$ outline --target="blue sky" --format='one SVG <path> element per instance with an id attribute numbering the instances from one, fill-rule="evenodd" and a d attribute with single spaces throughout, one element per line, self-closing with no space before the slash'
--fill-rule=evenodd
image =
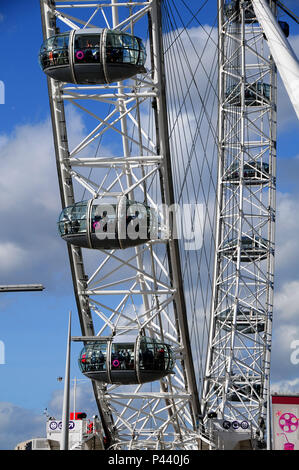
<path id="1" fill-rule="evenodd" d="M 3 294 L 0 300 L 0 339 L 5 343 L 5 364 L 0 366 L 1 387 L 0 398 L 0 421 L 6 422 L 5 416 L 9 416 L 9 423 L 13 422 L 12 415 L 19 414 L 19 433 L 15 428 L 3 435 L 0 423 L 0 448 L 8 448 L 26 438 L 45 434 L 43 409 L 48 408 L 50 412 L 59 414 L 61 404 L 55 405 L 56 393 L 60 398 L 63 385 L 57 382 L 57 377 L 64 375 L 68 310 L 73 310 L 73 334 L 80 335 L 80 330 L 77 319 L 66 247 L 57 234 L 56 222 L 60 209 L 60 202 L 52 140 L 46 79 L 39 66 L 38 53 L 42 38 L 39 2 L 35 0 L 25 2 L 17 0 L 0 6 L 1 38 L 0 50 L 5 64 L 1 69 L 1 79 L 5 85 L 5 104 L 0 107 L 1 121 L 0 142 L 5 144 L 1 147 L 2 169 L 17 157 L 14 165 L 17 176 L 10 173 L 16 201 L 7 201 L 2 211 L 2 225 L 10 226 L 11 230 L 2 236 L 5 247 L 2 253 L 3 264 L 0 274 L 0 284 L 25 283 L 44 283 L 46 291 L 35 293 Z M 77 366 L 77 356 L 81 345 L 73 343 L 72 377 L 82 378 Z M 39 188 L 29 199 L 26 194 L 32 184 L 33 178 Z M 26 253 L 20 249 L 11 259 L 8 253 L 23 245 L 26 239 Z M 31 143 L 33 139 L 38 141 L 42 134 L 49 146 Z M 35 211 L 34 224 L 31 214 Z M 45 153 L 45 147 L 49 149 L 49 154 Z M 89 381 L 85 384 L 89 391 Z"/>
<path id="2" fill-rule="evenodd" d="M 57 234 L 56 222 L 60 209 L 60 202 L 53 148 L 46 80 L 39 66 L 37 58 L 42 39 L 39 4 L 37 0 L 0 2 L 0 48 L 1 64 L 0 79 L 5 85 L 5 104 L 0 105 L 1 124 L 0 135 L 0 159 L 1 163 L 0 186 L 1 195 L 0 202 L 1 221 L 0 246 L 0 284 L 25 283 L 44 283 L 46 290 L 40 293 L 2 293 L 0 299 L 0 339 L 5 345 L 5 364 L 0 365 L 0 449 L 8 449 L 20 441 L 33 436 L 43 435 L 45 420 L 42 412 L 47 407 L 50 414 L 60 413 L 63 384 L 57 382 L 57 377 L 64 375 L 64 365 L 68 311 L 73 310 L 73 335 L 80 335 L 66 247 Z M 298 317 L 299 293 L 298 253 L 297 244 L 299 223 L 293 215 L 299 213 L 299 182 L 298 121 L 282 89 L 279 95 L 278 156 L 278 216 L 277 239 L 278 244 L 277 271 L 277 317 L 274 335 L 273 362 L 273 380 L 277 387 L 291 387 L 292 391 L 299 390 L 299 385 L 296 381 L 296 368 L 289 363 L 289 344 L 292 339 L 299 339 Z M 78 399 L 78 407 L 83 406 L 91 413 L 94 408 L 88 382 L 82 382 Z M 82 378 L 77 365 L 77 356 L 81 345 L 75 343 L 72 347 L 72 377 Z M 299 56 L 299 27 L 290 21 L 293 46 Z M 299 16 L 298 1 L 285 0 L 286 4 Z M 202 18 L 202 22 L 214 21 L 216 1 L 211 3 L 211 18 Z M 74 136 L 83 123 L 75 118 L 71 128 Z M 195 9 L 199 2 L 192 0 L 187 3 Z"/>

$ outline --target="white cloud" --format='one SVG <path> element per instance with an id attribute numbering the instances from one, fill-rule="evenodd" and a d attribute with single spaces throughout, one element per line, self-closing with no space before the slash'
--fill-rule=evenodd
<path id="1" fill-rule="evenodd" d="M 37 124 L 29 124 L 17 126 L 11 134 L 4 134 L 0 135 L 1 159 L 0 188 L 1 194 L 0 204 L 1 222 L 0 245 L 0 283 L 37 282 L 43 282 L 48 287 L 55 282 L 57 273 L 61 273 L 68 269 L 66 243 L 60 239 L 57 229 L 57 221 L 61 207 L 51 124 L 49 119 Z M 84 126 L 81 118 L 74 109 L 66 109 L 69 116 L 70 128 L 68 129 L 70 145 L 74 145 L 83 138 Z M 69 273 L 67 279 L 71 281 Z"/>
<path id="2" fill-rule="evenodd" d="M 299 339 L 299 325 L 288 324 L 283 322 L 281 322 L 276 325 L 274 333 L 274 339 L 273 343 L 276 348 L 275 354 L 281 359 L 287 357 L 287 361 L 289 365 L 290 362 L 290 357 L 292 350 L 291 345 L 294 340 Z"/>
<path id="3" fill-rule="evenodd" d="M 74 382 L 73 380 L 70 387 L 70 412 L 73 412 L 74 406 L 75 406 L 75 411 L 80 412 L 86 413 L 87 417 L 90 418 L 94 415 L 98 415 L 98 411 L 96 405 L 92 387 L 92 384 L 90 380 L 85 378 L 76 379 L 76 386 L 74 390 Z M 53 392 L 51 397 L 47 406 L 47 411 L 50 416 L 57 419 L 61 419 L 62 413 L 64 388 L 64 382 L 62 382 L 62 388 Z M 74 403 L 74 392 L 75 390 L 75 405 Z"/>
<path id="4" fill-rule="evenodd" d="M 29 409 L 24 408 L 8 402 L 0 402 L 0 450 L 13 450 L 17 444 L 29 439 L 41 437 L 46 437 L 46 417 L 44 413 L 39 414 Z M 94 396 L 92 390 L 91 382 L 88 378 L 82 381 L 79 380 L 76 389 L 76 411 L 86 412 L 88 419 L 98 413 L 95 403 Z M 47 409 L 48 414 L 57 419 L 61 419 L 63 396 L 63 389 L 53 392 L 48 404 Z M 72 387 L 70 397 L 70 411 L 72 411 L 73 403 L 73 393 L 74 389 Z"/>
<path id="5" fill-rule="evenodd" d="M 292 280 L 297 277 L 299 260 L 299 252 L 297 248 L 298 244 L 299 220 L 298 216 L 299 210 L 299 203 L 295 194 L 287 193 L 286 194 L 278 193 L 277 196 L 277 209 L 276 232 L 276 249 L 275 253 L 276 257 L 276 273 L 280 281 L 280 285 L 287 280 Z"/>
<path id="6" fill-rule="evenodd" d="M 45 434 L 45 417 L 29 410 L 17 406 L 8 402 L 0 402 L 0 450 L 13 450 L 17 444 L 33 437 L 43 437 Z"/>
<path id="7" fill-rule="evenodd" d="M 0 210 L 24 212 L 28 213 L 39 210 L 56 211 L 60 206 L 60 202 L 53 140 L 52 127 L 49 119 L 38 124 L 17 126 L 12 134 L 0 136 L 1 154 L 1 164 L 0 187 L 1 193 Z M 67 108 L 68 120 L 71 124 L 68 131 L 69 135 L 70 148 L 78 143 L 83 137 L 84 126 L 81 118 L 75 110 Z"/>
<path id="8" fill-rule="evenodd" d="M 272 393 L 287 394 L 285 395 L 291 394 L 298 393 L 299 381 L 298 377 L 297 379 L 289 380 L 285 380 L 274 382 L 271 386 L 271 393 Z"/>
<path id="9" fill-rule="evenodd" d="M 30 258 L 30 254 L 23 248 L 11 242 L 0 243 L 0 250 L 1 270 L 8 271 L 12 271 L 16 269 L 20 269 L 28 260 Z"/>
<path id="10" fill-rule="evenodd" d="M 294 350 L 292 347 L 293 342 L 299 340 L 299 328 L 297 311 L 298 313 L 298 291 L 293 290 L 299 287 L 299 281 L 292 281 L 289 283 L 285 283 L 277 293 L 274 302 L 274 311 L 272 353 L 272 360 L 271 375 L 273 380 L 273 384 L 282 383 L 295 380 L 298 375 L 298 366 L 294 365 L 291 360 L 291 355 Z"/>
<path id="11" fill-rule="evenodd" d="M 52 140 L 50 122 L 49 121 L 36 125 L 27 125 L 17 127 L 13 135 L 6 137 L 6 141 L 2 146 L 0 186 L 1 194 L 0 209 L 23 212 L 26 206 L 26 213 L 30 209 L 29 204 L 33 207 L 42 207 L 45 209 L 54 209 L 57 205 L 57 198 L 53 187 L 56 182 L 54 178 L 55 160 L 54 162 Z M 49 183 L 51 182 L 52 190 L 50 192 Z"/>
<path id="12" fill-rule="evenodd" d="M 277 193 L 276 245 L 275 276 L 274 314 L 273 327 L 272 362 L 272 368 L 273 386 L 278 390 L 280 387 L 285 388 L 289 382 L 295 380 L 297 374 L 296 368 L 291 362 L 290 356 L 292 352 L 291 345 L 292 341 L 299 340 L 299 326 L 298 322 L 299 306 L 299 290 L 298 267 L 299 262 L 298 243 L 299 220 L 298 216 L 299 210 L 299 204 L 297 199 L 293 193 Z"/>
<path id="13" fill-rule="evenodd" d="M 295 280 L 290 282 L 283 285 L 281 289 L 277 294 L 275 298 L 275 308 L 279 313 L 279 318 L 281 322 L 288 321 L 293 321 L 298 324 L 299 312 L 299 280 Z"/>

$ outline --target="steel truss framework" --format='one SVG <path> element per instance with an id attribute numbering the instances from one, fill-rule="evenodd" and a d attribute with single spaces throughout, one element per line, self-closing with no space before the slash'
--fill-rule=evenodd
<path id="1" fill-rule="evenodd" d="M 167 115 L 163 74 L 163 61 L 160 4 L 158 0 L 135 2 L 116 1 L 97 3 L 82 1 L 64 1 L 41 0 L 41 8 L 44 39 L 54 35 L 58 27 L 62 30 L 100 26 L 134 32 L 140 22 L 149 23 L 149 34 L 152 46 L 147 73 L 132 80 L 111 85 L 84 86 L 62 83 L 48 78 L 49 94 L 62 207 L 67 207 L 82 199 L 98 199 L 113 195 L 129 195 L 131 199 L 148 203 L 160 216 L 160 237 L 137 248 L 122 250 L 83 250 L 73 245 L 68 245 L 70 262 L 82 334 L 86 337 L 105 337 L 117 334 L 143 333 L 171 344 L 175 352 L 176 363 L 174 373 L 159 382 L 134 386 L 104 385 L 93 381 L 94 393 L 108 443 L 113 449 L 198 448 L 198 418 L 200 411 L 189 340 L 181 275 L 180 260 L 177 241 L 172 237 L 173 224 L 167 225 L 167 215 L 160 209 L 162 203 L 170 206 L 174 203 L 167 131 Z M 73 114 L 68 119 L 64 108 L 70 104 L 85 117 L 90 126 L 72 148 L 68 137 Z M 104 148 L 102 156 L 97 156 L 96 145 L 107 135 L 114 152 Z M 148 131 L 149 113 L 156 116 L 155 132 Z"/>
<path id="2" fill-rule="evenodd" d="M 226 15 L 223 1 L 219 1 L 219 60 L 220 64 L 219 87 L 220 104 L 219 121 L 218 220 L 216 235 L 216 255 L 214 277 L 212 314 L 203 401 L 205 413 L 213 411 L 218 413 L 218 417 L 230 420 L 248 420 L 257 433 L 265 429 L 269 396 L 269 383 L 274 270 L 274 245 L 276 158 L 276 70 L 260 25 L 247 19 L 252 2 L 240 1 L 240 9 Z M 258 90 L 254 100 L 248 91 L 251 84 L 251 89 Z M 270 92 L 265 97 L 263 83 Z M 254 242 L 258 248 L 253 250 Z"/>

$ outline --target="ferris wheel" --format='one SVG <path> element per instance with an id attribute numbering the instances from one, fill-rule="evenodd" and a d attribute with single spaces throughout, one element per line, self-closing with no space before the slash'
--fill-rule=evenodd
<path id="1" fill-rule="evenodd" d="M 57 229 L 67 246 L 82 336 L 78 339 L 84 343 L 78 363 L 83 374 L 91 379 L 107 449 L 198 449 L 204 446 L 215 448 L 213 421 L 250 423 L 250 434 L 262 440 L 267 420 L 274 276 L 274 259 L 276 124 L 276 67 L 254 4 L 263 2 L 237 1 L 215 1 L 215 15 L 219 29 L 202 27 L 197 15 L 207 4 L 201 1 L 195 14 L 183 0 L 120 1 L 40 0 L 44 41 L 40 50 L 40 64 L 47 77 L 58 176 L 62 206 Z M 276 1 L 266 5 L 276 25 Z M 196 36 L 190 25 L 201 30 Z"/>

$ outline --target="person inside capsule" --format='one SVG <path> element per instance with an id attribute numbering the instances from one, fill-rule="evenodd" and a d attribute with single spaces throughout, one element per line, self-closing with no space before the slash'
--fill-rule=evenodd
<path id="1" fill-rule="evenodd" d="M 93 232 L 95 232 L 101 229 L 102 229 L 103 232 L 107 232 L 107 211 L 103 211 L 102 217 L 101 215 L 95 215 L 93 218 L 92 226 Z"/>
<path id="2" fill-rule="evenodd" d="M 75 63 L 92 63 L 99 62 L 100 58 L 100 39 L 99 35 L 89 35 L 87 36 L 77 36 L 75 39 L 75 46 L 74 50 L 75 56 Z"/>
<path id="3" fill-rule="evenodd" d="M 123 56 L 121 44 L 119 44 L 119 47 L 115 47 L 112 42 L 112 36 L 108 34 L 107 38 L 106 47 L 106 59 L 107 63 L 112 63 L 123 62 Z"/>
<path id="4" fill-rule="evenodd" d="M 134 344 L 130 345 L 131 344 L 112 344 L 111 365 L 111 370 L 130 370 L 134 369 Z"/>

